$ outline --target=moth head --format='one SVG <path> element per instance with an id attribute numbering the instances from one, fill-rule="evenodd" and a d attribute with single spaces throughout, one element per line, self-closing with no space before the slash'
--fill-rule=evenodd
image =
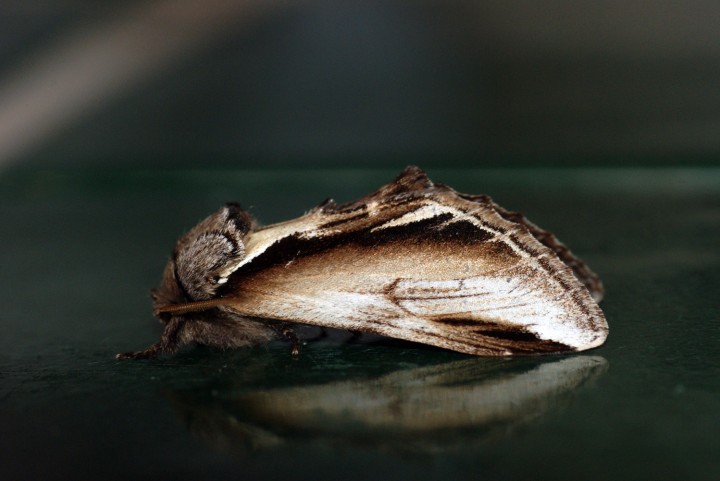
<path id="1" fill-rule="evenodd" d="M 167 293 L 175 291 L 175 295 L 162 296 L 162 292 L 155 292 L 156 304 L 168 304 L 181 302 L 205 300 L 212 298 L 220 287 L 225 283 L 237 264 L 245 257 L 245 239 L 251 230 L 253 222 L 252 217 L 237 204 L 229 203 L 218 211 L 208 217 L 178 240 L 172 259 L 169 264 L 161 290 Z M 161 299 L 161 297 L 170 297 L 170 299 Z M 166 285 L 174 282 L 174 286 Z"/>

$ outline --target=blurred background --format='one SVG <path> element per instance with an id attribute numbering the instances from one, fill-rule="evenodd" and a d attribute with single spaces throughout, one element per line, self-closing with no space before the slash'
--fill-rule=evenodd
<path id="1" fill-rule="evenodd" d="M 384 1 L 380 2 L 189 0 L 89 2 L 69 0 L 34 1 L 7 0 L 0 3 L 0 170 L 24 168 L 147 167 L 394 167 L 414 163 L 427 167 L 638 165 L 715 165 L 720 155 L 720 4 L 712 1 L 565 0 L 545 1 Z"/>
<path id="2" fill-rule="evenodd" d="M 720 220 L 720 1 L 662 0 L 308 1 L 240 0 L 1 0 L 0 5 L 0 466 L 0 480 L 118 479 L 394 479 L 718 480 L 720 419 L 720 295 Z M 144 348 L 160 338 L 148 291 L 156 286 L 177 237 L 228 200 L 237 200 L 264 224 L 292 219 L 329 196 L 346 202 L 375 190 L 411 162 L 461 192 L 484 193 L 556 234 L 602 278 L 608 292 L 602 306 L 612 330 L 607 343 L 587 356 L 464 361 L 461 354 L 383 343 L 364 345 L 310 344 L 296 363 L 285 344 L 228 352 L 199 349 L 158 362 L 116 362 L 114 353 Z M 374 419 L 406 410 L 419 422 L 378 431 Z M 303 398 L 312 423 L 290 423 L 284 399 Z M 451 427 L 423 428 L 424 419 L 456 412 L 469 414 Z M 485 416 L 493 425 L 480 423 L 483 401 L 508 418 Z M 516 386 L 492 395 L 473 390 L 478 385 Z M 341 408 L 347 421 L 321 409 L 323 400 Z M 273 399 L 282 401 L 278 410 L 246 409 Z M 413 447 L 428 447 L 427 455 L 407 456 Z M 255 442 L 270 446 L 266 452 L 248 450 Z"/>

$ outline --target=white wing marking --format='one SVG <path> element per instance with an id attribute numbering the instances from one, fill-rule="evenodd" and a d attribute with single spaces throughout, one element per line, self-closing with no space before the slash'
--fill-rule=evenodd
<path id="1" fill-rule="evenodd" d="M 468 279 L 436 282 L 432 281 L 400 280 L 395 286 L 394 295 L 399 305 L 409 313 L 416 316 L 429 318 L 462 315 L 462 318 L 490 321 L 523 328 L 533 333 L 541 339 L 556 341 L 577 348 L 583 347 L 594 342 L 597 335 L 579 326 L 575 320 L 569 317 L 567 308 L 564 304 L 565 299 L 555 296 L 548 296 L 547 285 L 533 288 L 534 280 L 526 278 L 508 277 L 476 277 Z"/>

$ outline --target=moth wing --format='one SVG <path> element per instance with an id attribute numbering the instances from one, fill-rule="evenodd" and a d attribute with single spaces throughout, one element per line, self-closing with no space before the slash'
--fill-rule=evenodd
<path id="1" fill-rule="evenodd" d="M 560 283 L 543 270 L 529 265 L 521 257 L 507 255 L 495 242 L 477 243 L 440 242 L 432 236 L 380 241 L 374 245 L 341 244 L 240 276 L 235 282 L 233 295 L 223 299 L 223 305 L 239 314 L 257 317 L 374 333 L 478 355 L 508 355 L 518 353 L 553 352 L 589 349 L 602 343 L 607 333 L 604 317 L 587 291 L 569 272 L 566 277 L 577 284 L 573 290 Z"/>
<path id="2" fill-rule="evenodd" d="M 591 294 L 599 298 L 603 290 L 590 270 L 551 235 L 525 220 L 521 215 L 505 211 L 485 196 L 467 196 L 441 184 L 433 184 L 421 170 L 410 166 L 395 181 L 354 202 L 338 205 L 329 200 L 296 220 L 254 230 L 247 238 L 245 258 L 228 269 L 224 285 L 213 302 L 242 315 L 375 333 L 469 353 L 484 355 L 582 350 L 601 345 L 608 333 L 607 322 Z"/>

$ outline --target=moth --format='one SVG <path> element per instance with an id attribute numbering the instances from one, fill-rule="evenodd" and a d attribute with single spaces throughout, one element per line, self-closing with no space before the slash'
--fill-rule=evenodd
<path id="1" fill-rule="evenodd" d="M 601 345 L 608 335 L 608 326 L 598 303 L 604 294 L 600 278 L 554 236 L 527 220 L 522 214 L 505 210 L 487 196 L 462 194 L 443 184 L 433 183 L 419 167 L 409 166 L 393 181 L 358 200 L 338 205 L 330 198 L 297 219 L 262 227 L 240 205 L 230 202 L 181 237 L 165 269 L 160 287 L 152 292 L 155 315 L 165 327 L 159 342 L 142 351 L 117 354 L 117 358 L 148 358 L 172 353 L 189 343 L 226 348 L 239 348 L 286 337 L 291 343 L 293 355 L 298 353 L 297 324 L 378 334 L 475 355 L 494 356 L 581 351 Z"/>

